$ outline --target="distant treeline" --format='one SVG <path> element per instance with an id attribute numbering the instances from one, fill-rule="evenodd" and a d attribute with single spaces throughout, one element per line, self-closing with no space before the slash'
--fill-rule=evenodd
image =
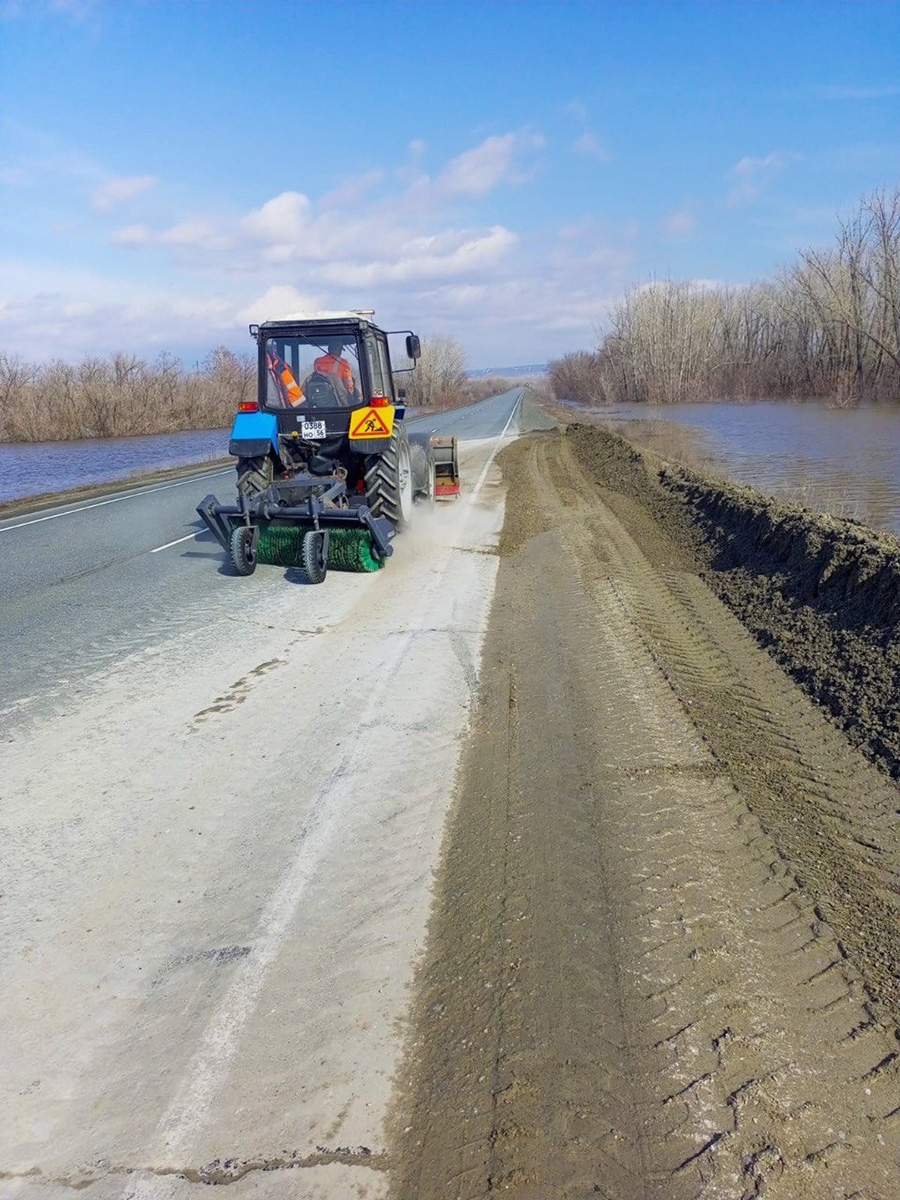
<path id="1" fill-rule="evenodd" d="M 772 281 L 741 288 L 711 287 L 671 280 L 653 282 L 630 291 L 612 311 L 600 344 L 595 351 L 568 354 L 549 365 L 549 378 L 556 397 L 598 404 L 636 401 L 658 403 L 713 399 L 824 397 L 846 405 L 865 400 L 900 401 L 900 191 L 864 197 L 853 216 L 840 224 L 835 242 L 829 249 L 804 251 Z"/>
<path id="2" fill-rule="evenodd" d="M 232 421 L 238 402 L 256 398 L 256 359 L 219 347 L 194 369 L 187 370 L 171 355 L 162 354 L 151 363 L 130 355 L 117 353 L 107 358 L 89 357 L 76 364 L 57 360 L 39 366 L 0 353 L 0 442 L 27 442 L 152 434 L 225 427 Z"/>
<path id="3" fill-rule="evenodd" d="M 240 402 L 257 398 L 256 358 L 219 347 L 190 370 L 169 354 L 161 354 L 152 363 L 120 352 L 105 358 L 89 357 L 76 364 L 57 360 L 38 366 L 0 352 L 0 442 L 33 442 L 153 434 L 228 427 Z M 513 384 L 497 377 L 466 378 L 463 349 L 450 338 L 423 339 L 423 357 L 416 371 L 396 376 L 397 386 L 407 389 L 407 404 L 440 408 L 469 403 L 509 389 Z"/>

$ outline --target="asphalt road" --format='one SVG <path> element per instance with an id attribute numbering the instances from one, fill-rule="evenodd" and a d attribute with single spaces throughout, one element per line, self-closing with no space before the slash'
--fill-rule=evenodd
<path id="1" fill-rule="evenodd" d="M 130 491 L 112 484 L 108 494 L 0 521 L 0 550 L 5 568 L 0 575 L 0 660 L 5 664 L 0 680 L 0 719 L 12 720 L 68 695 L 78 695 L 82 677 L 143 649 L 168 634 L 202 627 L 211 615 L 229 611 L 236 601 L 235 582 L 224 567 L 221 549 L 196 516 L 195 505 L 211 490 L 225 500 L 233 494 L 234 469 L 228 467 Z M 478 404 L 408 422 L 415 431 L 452 434 L 469 441 L 499 436 L 517 407 L 523 390 L 519 388 Z M 509 432 L 519 428 L 514 418 Z"/>
<path id="2" fill-rule="evenodd" d="M 541 418 L 517 390 L 418 424 L 460 435 L 463 496 L 419 515 L 384 571 L 369 575 L 330 574 L 322 586 L 308 587 L 297 572 L 268 567 L 243 580 L 226 572 L 220 546 L 198 528 L 193 506 L 211 489 L 227 495 L 234 473 L 198 475 L 34 513 L 0 523 L 4 716 L 0 760 L 0 1045 L 0 1197 L 62 1197 L 88 1185 L 93 1200 L 178 1199 L 226 1173 L 233 1197 L 377 1197 L 386 1194 L 386 1120 L 415 963 L 423 947 L 432 878 L 473 698 L 496 571 L 504 495 L 494 455 L 527 424 Z"/>
<path id="3" fill-rule="evenodd" d="M 554 424 L 518 391 L 439 419 L 461 435 L 462 497 L 420 512 L 384 571 L 305 585 L 299 572 L 266 566 L 247 579 L 227 574 L 219 546 L 197 533 L 192 507 L 210 485 L 209 474 L 7 520 L 0 541 L 24 551 L 16 571 L 7 552 L 1 627 L 19 698 L 7 706 L 0 757 L 0 1200 L 189 1200 L 203 1185 L 228 1184 L 228 1200 L 475 1200 L 498 1191 L 525 1200 L 595 1196 L 676 1200 L 895 1197 L 900 1144 L 895 982 L 900 792 L 793 683 L 707 585 L 709 565 L 655 490 L 657 477 L 597 429 L 517 439 L 517 433 Z"/>

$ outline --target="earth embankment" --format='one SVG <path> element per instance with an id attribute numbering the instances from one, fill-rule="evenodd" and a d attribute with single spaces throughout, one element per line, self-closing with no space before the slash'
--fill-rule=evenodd
<path id="1" fill-rule="evenodd" d="M 689 483 L 602 430 L 577 429 L 523 438 L 501 456 L 508 493 L 496 594 L 485 644 L 479 709 L 465 753 L 437 882 L 426 956 L 419 972 L 391 1151 L 393 1194 L 401 1200 L 482 1197 L 496 1192 L 526 1200 L 596 1196 L 633 1200 L 812 1200 L 827 1196 L 894 1200 L 900 1137 L 900 1086 L 896 1028 L 900 1015 L 899 786 L 855 747 L 715 594 L 716 544 L 686 488 Z"/>
<path id="2" fill-rule="evenodd" d="M 813 698 L 833 715 L 852 741 L 896 776 L 900 774 L 900 723 L 896 709 L 900 690 L 900 542 L 856 522 L 809 511 L 742 486 L 710 478 L 637 449 L 610 431 L 573 425 L 568 432 L 578 455 L 598 483 L 639 499 L 696 558 L 708 583 Z"/>

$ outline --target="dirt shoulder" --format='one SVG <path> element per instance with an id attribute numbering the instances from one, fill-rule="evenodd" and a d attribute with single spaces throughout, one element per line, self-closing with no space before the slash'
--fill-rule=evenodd
<path id="1" fill-rule="evenodd" d="M 619 440 L 594 431 L 530 435 L 501 455 L 508 496 L 497 589 L 485 646 L 480 704 L 464 758 L 413 1008 L 407 1062 L 399 1086 L 391 1164 L 395 1197 L 481 1197 L 494 1191 L 528 1199 L 598 1195 L 612 1200 L 766 1196 L 778 1200 L 833 1196 L 895 1197 L 900 1121 L 895 1025 L 900 1009 L 898 786 L 862 756 L 758 644 L 704 581 L 704 535 L 682 503 L 660 508 L 638 483 L 641 457 Z"/>

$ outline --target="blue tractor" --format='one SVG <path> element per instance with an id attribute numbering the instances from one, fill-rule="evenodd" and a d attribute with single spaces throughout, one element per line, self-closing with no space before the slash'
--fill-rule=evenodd
<path id="1" fill-rule="evenodd" d="M 395 389 L 388 337 L 363 311 L 299 317 L 249 327 L 258 347 L 258 390 L 256 400 L 241 403 L 230 435 L 229 452 L 237 458 L 236 500 L 226 505 L 210 495 L 197 507 L 201 517 L 226 550 L 236 573 L 249 576 L 259 562 L 302 567 L 311 582 L 322 582 L 329 566 L 352 570 L 377 570 L 391 553 L 391 539 L 409 524 L 416 499 L 432 500 L 435 494 L 435 449 L 427 435 L 410 436 L 405 426 L 404 391 Z M 410 331 L 399 331 L 412 366 L 420 355 L 420 340 Z"/>

